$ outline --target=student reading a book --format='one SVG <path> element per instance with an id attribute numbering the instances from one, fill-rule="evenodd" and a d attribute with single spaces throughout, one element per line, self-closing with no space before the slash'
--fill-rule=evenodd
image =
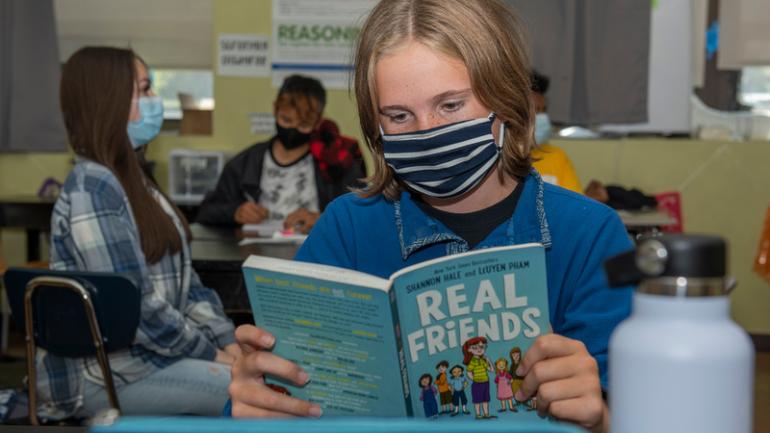
<path id="1" fill-rule="evenodd" d="M 220 300 L 214 291 L 202 285 L 191 265 L 188 225 L 181 213 L 141 169 L 133 147 L 149 134 L 140 125 L 152 112 L 145 101 L 146 69 L 131 50 L 88 46 L 76 52 L 63 66 L 61 82 L 61 106 L 70 144 L 76 156 L 76 163 L 65 183 L 55 205 L 52 217 L 50 263 L 52 269 L 119 273 L 133 280 L 141 290 L 141 315 L 134 342 L 129 348 L 109 355 L 123 414 L 217 414 L 227 397 L 230 366 L 240 349 L 235 342 L 233 325 L 224 314 Z M 92 415 L 109 406 L 96 357 L 80 359 L 62 358 L 39 349 L 37 362 L 40 416 L 49 419 Z"/>
<path id="2" fill-rule="evenodd" d="M 530 69 L 518 19 L 500 0 L 390 0 L 377 3 L 360 31 L 355 60 L 355 90 L 363 136 L 373 153 L 375 168 L 366 189 L 340 197 L 327 208 L 295 259 L 353 269 L 386 278 L 406 266 L 473 249 L 537 242 L 545 246 L 549 317 L 553 333 L 539 336 L 524 355 L 516 372 L 525 379 L 513 397 L 520 403 L 536 396 L 538 412 L 582 425 L 595 432 L 607 432 L 609 415 L 601 393 L 606 383 L 608 339 L 615 326 L 630 313 L 631 289 L 610 290 L 601 266 L 606 259 L 633 247 L 620 220 L 611 209 L 576 193 L 546 183 L 531 167 L 535 111 L 530 98 Z M 269 330 L 246 325 L 235 331 L 244 353 L 234 364 L 230 392 L 234 416 L 320 416 L 321 408 L 309 401 L 274 394 L 264 384 L 264 376 L 277 376 L 301 385 L 312 379 L 300 366 L 269 352 L 276 340 Z"/>
<path id="3" fill-rule="evenodd" d="M 196 219 L 199 223 L 214 225 L 233 225 L 256 224 L 272 220 L 283 221 L 284 227 L 308 233 L 328 203 L 358 184 L 357 180 L 363 176 L 362 161 L 357 140 L 341 135 L 336 123 L 322 117 L 327 95 L 319 80 L 293 74 L 284 80 L 274 104 L 277 134 L 268 141 L 254 144 L 226 163 L 215 190 L 206 195 Z"/>

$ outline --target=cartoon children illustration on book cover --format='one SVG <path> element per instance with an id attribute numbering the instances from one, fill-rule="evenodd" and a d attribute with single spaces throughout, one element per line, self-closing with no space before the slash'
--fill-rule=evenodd
<path id="1" fill-rule="evenodd" d="M 493 394 L 500 403 L 497 412 L 519 413 L 522 406 L 528 412 L 536 410 L 536 401 L 534 397 L 524 402 L 517 401 L 514 396 L 521 387 L 524 378 L 515 374 L 522 361 L 523 354 L 520 346 L 515 346 L 508 351 L 503 351 L 493 364 L 489 356 L 500 352 L 489 346 L 489 340 L 481 335 L 469 339 L 461 345 L 463 357 L 462 362 L 449 367 L 449 361 L 445 359 L 439 361 L 435 366 L 437 373 L 435 379 L 428 373 L 423 374 L 418 381 L 420 389 L 419 398 L 422 403 L 426 418 L 435 419 L 441 415 L 448 414 L 453 417 L 463 414 L 469 414 L 467 388 L 471 388 L 471 399 L 474 406 L 476 419 L 482 420 L 497 418 L 498 416 L 490 414 L 490 401 Z M 493 391 L 491 383 L 494 378 L 495 388 Z"/>
<path id="2" fill-rule="evenodd" d="M 447 375 L 447 371 L 449 364 L 447 360 L 442 360 L 436 365 L 436 369 L 438 372 L 435 383 L 438 389 L 441 408 L 440 414 L 446 414 L 453 411 L 452 398 L 452 392 L 449 385 Z"/>
<path id="3" fill-rule="evenodd" d="M 467 404 L 468 402 L 465 390 L 468 386 L 468 380 L 464 373 L 464 367 L 458 364 L 453 366 L 450 370 L 451 378 L 447 379 L 452 389 L 452 402 L 454 409 L 450 416 L 459 416 L 461 408 L 463 414 L 468 414 Z"/>
<path id="4" fill-rule="evenodd" d="M 438 417 L 438 408 L 435 396 L 438 393 L 436 387 L 432 385 L 432 374 L 426 373 L 420 377 L 419 382 L 421 388 L 420 399 L 423 403 L 423 407 L 426 418 L 434 419 Z"/>
<path id="5" fill-rule="evenodd" d="M 523 382 L 524 378 L 516 374 L 516 372 L 522 360 L 522 353 L 520 347 L 517 346 L 510 349 L 509 356 L 511 360 L 511 365 L 509 371 L 511 378 L 511 389 L 513 396 L 519 390 Z M 536 400 L 534 397 L 525 403 L 528 411 L 535 410 Z M 518 405 L 520 404 L 517 400 L 514 404 Z"/>
<path id="6" fill-rule="evenodd" d="M 512 381 L 512 376 L 508 370 L 508 363 L 507 359 L 500 357 L 495 363 L 495 382 L 497 386 L 497 398 L 500 402 L 501 407 L 497 412 L 503 412 L 508 409 L 513 412 L 517 412 L 513 402 L 513 394 L 511 385 Z"/>
<path id="7" fill-rule="evenodd" d="M 467 375 L 472 382 L 471 389 L 471 393 L 476 415 L 476 419 L 482 419 L 497 418 L 489 413 L 490 390 L 489 373 L 493 371 L 492 363 L 485 354 L 487 343 L 487 338 L 478 336 L 470 339 L 465 342 L 462 347 L 463 356 L 464 356 L 463 362 L 467 367 Z"/>

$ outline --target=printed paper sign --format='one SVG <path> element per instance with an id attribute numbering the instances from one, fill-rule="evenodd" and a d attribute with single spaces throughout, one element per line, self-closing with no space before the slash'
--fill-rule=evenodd
<path id="1" fill-rule="evenodd" d="M 352 67 L 353 50 L 364 19 L 376 2 L 372 0 L 273 0 L 273 56 L 272 63 L 273 85 L 278 87 L 285 76 L 295 73 L 313 76 L 319 79 L 329 88 L 347 88 Z"/>
<path id="2" fill-rule="evenodd" d="M 248 115 L 250 120 L 251 130 L 251 134 L 262 135 L 273 135 L 275 132 L 275 116 L 271 113 L 261 112 L 259 113 L 249 113 Z"/>
<path id="3" fill-rule="evenodd" d="M 221 34 L 219 37 L 218 54 L 219 52 L 218 74 L 222 76 L 268 77 L 270 73 L 269 48 L 269 40 L 268 36 L 262 35 L 245 35 Z"/>

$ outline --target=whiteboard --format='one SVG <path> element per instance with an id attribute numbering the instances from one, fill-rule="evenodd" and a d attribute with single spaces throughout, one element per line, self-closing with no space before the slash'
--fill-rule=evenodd
<path id="1" fill-rule="evenodd" d="M 648 123 L 602 125 L 599 129 L 603 132 L 625 133 L 642 132 L 670 134 L 689 133 L 691 129 L 691 111 L 690 100 L 693 88 L 692 65 L 693 60 L 692 35 L 692 0 L 659 0 L 653 9 L 651 18 L 649 75 L 648 92 Z"/>

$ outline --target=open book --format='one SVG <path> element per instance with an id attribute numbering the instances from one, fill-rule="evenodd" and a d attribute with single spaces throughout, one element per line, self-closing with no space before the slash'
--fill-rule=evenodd
<path id="1" fill-rule="evenodd" d="M 275 353 L 302 366 L 312 378 L 303 388 L 273 379 L 272 388 L 321 404 L 325 415 L 404 416 L 435 418 L 503 418 L 526 415 L 537 417 L 530 404 L 518 404 L 512 396 L 522 383 L 515 373 L 517 364 L 537 336 L 550 331 L 544 247 L 538 243 L 478 250 L 427 261 L 401 270 L 387 279 L 341 268 L 256 256 L 249 257 L 242 267 L 256 324 L 276 335 Z"/>

